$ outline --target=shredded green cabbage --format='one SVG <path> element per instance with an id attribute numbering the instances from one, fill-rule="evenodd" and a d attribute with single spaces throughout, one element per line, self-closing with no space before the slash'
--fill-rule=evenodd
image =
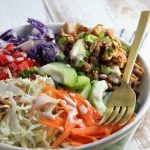
<path id="1" fill-rule="evenodd" d="M 0 126 L 0 143 L 4 143 L 7 144 L 21 147 L 26 148 L 35 148 L 39 147 L 46 148 L 51 148 L 50 144 L 52 139 L 49 135 L 48 137 L 47 127 L 39 123 L 38 122 L 35 117 L 31 119 L 31 109 L 33 102 L 34 99 L 36 95 L 40 94 L 42 87 L 42 83 L 39 87 L 39 80 L 43 80 L 48 82 L 54 85 L 53 81 L 49 78 L 48 77 L 40 78 L 42 77 L 37 77 L 37 79 L 33 81 L 28 80 L 30 79 L 25 79 L 19 78 L 16 82 L 19 82 L 26 86 L 30 92 L 25 95 L 22 96 L 17 99 L 16 97 L 13 97 L 13 93 L 12 93 L 8 91 L 7 93 L 11 102 L 11 106 L 8 110 L 5 116 L 1 121 Z M 7 80 L 7 82 L 14 82 L 16 81 L 12 79 L 11 80 Z"/>

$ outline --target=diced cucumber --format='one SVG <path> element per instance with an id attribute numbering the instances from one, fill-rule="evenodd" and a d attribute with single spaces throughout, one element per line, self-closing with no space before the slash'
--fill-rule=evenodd
<path id="1" fill-rule="evenodd" d="M 74 68 L 73 68 L 68 65 L 61 63 L 57 62 L 53 62 L 55 63 L 52 63 L 42 66 L 40 69 L 48 75 L 52 77 L 53 80 L 57 82 L 65 85 L 69 87 L 74 87 L 76 83 L 77 79 L 77 74 Z"/>

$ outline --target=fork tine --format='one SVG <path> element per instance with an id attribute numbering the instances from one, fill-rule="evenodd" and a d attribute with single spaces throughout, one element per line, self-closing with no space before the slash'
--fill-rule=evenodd
<path id="1" fill-rule="evenodd" d="M 121 126 L 125 124 L 130 118 L 133 114 L 134 112 L 134 107 L 128 106 L 127 110 L 124 117 L 123 118 L 119 124 L 119 126 Z"/>
<path id="2" fill-rule="evenodd" d="M 111 115 L 114 108 L 115 107 L 110 106 L 112 107 L 108 106 L 105 112 L 103 117 L 99 123 L 99 125 L 103 124 L 106 120 L 107 122 L 107 120 L 110 116 Z"/>
<path id="3" fill-rule="evenodd" d="M 103 125 L 107 125 L 111 123 L 115 118 L 119 112 L 120 108 L 120 106 L 115 106 L 115 111 L 114 109 L 110 117 L 110 119 Z"/>
<path id="4" fill-rule="evenodd" d="M 112 122 L 112 126 L 113 125 L 117 123 L 118 123 L 118 122 L 123 116 L 126 111 L 126 107 L 122 106 L 120 112 Z"/>

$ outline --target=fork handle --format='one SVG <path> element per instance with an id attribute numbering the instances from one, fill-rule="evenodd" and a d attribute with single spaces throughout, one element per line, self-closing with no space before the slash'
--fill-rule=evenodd
<path id="1" fill-rule="evenodd" d="M 140 18 L 136 32 L 133 42 L 131 46 L 127 62 L 123 76 L 122 80 L 122 84 L 123 83 L 129 84 L 131 74 L 136 60 L 138 53 L 138 51 L 140 47 L 141 42 L 143 38 L 146 28 L 147 27 L 150 15 L 150 11 L 143 11 L 141 14 Z"/>

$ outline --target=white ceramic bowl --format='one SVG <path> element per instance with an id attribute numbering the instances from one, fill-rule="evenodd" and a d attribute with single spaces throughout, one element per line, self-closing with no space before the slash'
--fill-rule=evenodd
<path id="1" fill-rule="evenodd" d="M 138 101 L 141 102 L 140 108 L 137 114 L 137 116 L 135 120 L 131 123 L 122 129 L 107 137 L 98 141 L 88 144 L 85 145 L 80 147 L 74 148 L 75 149 L 82 150 L 80 149 L 91 150 L 101 150 L 108 147 L 110 145 L 117 142 L 118 141 L 124 137 L 134 129 L 146 112 L 149 106 L 150 106 L 149 91 L 150 90 L 149 86 L 150 81 L 149 77 L 149 70 L 148 66 L 142 57 L 138 56 L 140 57 L 138 58 L 142 64 L 142 65 L 144 68 L 145 72 L 141 82 L 141 84 L 139 88 L 140 94 Z M 15 28 L 15 29 L 19 36 L 20 35 L 25 35 L 31 32 L 31 26 L 27 25 L 28 26 L 23 26 Z M 5 144 L 0 143 L 0 150 L 28 150 L 30 149 L 12 146 Z M 52 23 L 47 25 L 56 33 L 59 33 L 60 31 L 61 26 L 62 28 L 63 23 Z M 128 43 L 121 39 L 122 42 L 127 45 L 130 46 Z"/>

